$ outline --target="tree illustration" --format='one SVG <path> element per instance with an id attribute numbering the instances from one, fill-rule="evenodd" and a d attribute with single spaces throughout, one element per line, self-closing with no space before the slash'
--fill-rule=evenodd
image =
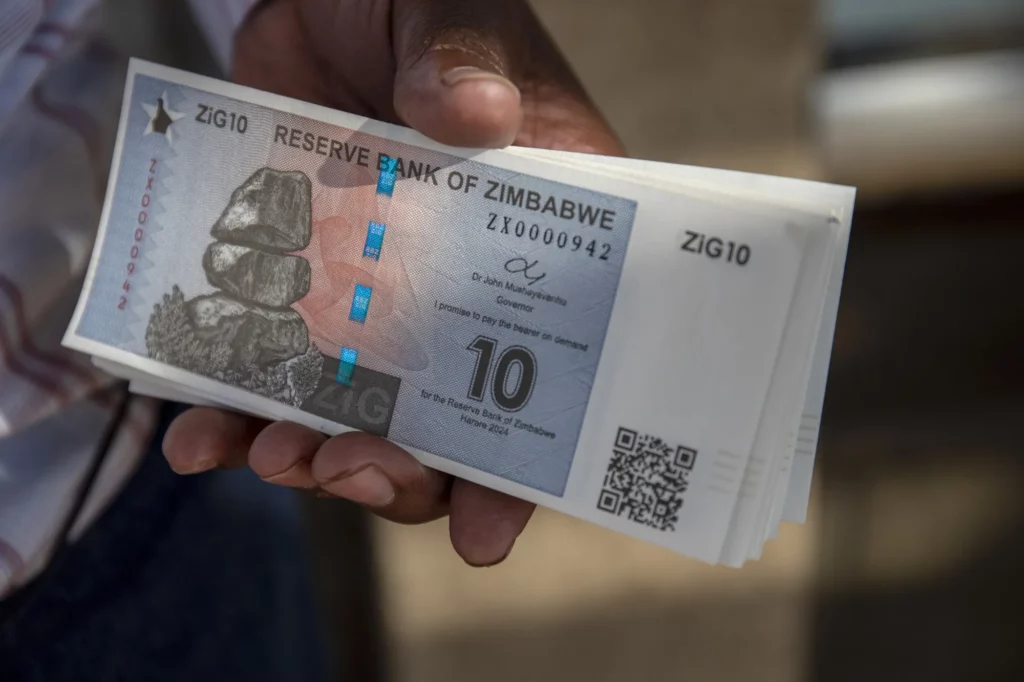
<path id="1" fill-rule="evenodd" d="M 216 377 L 224 372 L 232 356 L 232 349 L 228 343 L 205 341 L 198 336 L 186 310 L 184 295 L 176 284 L 170 294 L 165 294 L 161 303 L 155 304 L 146 332 L 146 344 L 150 357 L 156 360 L 210 377 Z"/>
<path id="2" fill-rule="evenodd" d="M 298 408 L 312 395 L 320 381 L 323 369 L 323 356 L 314 344 L 310 343 L 309 347 L 305 353 L 292 359 L 285 365 L 287 373 L 287 384 L 290 390 L 290 402 L 292 406 Z"/>

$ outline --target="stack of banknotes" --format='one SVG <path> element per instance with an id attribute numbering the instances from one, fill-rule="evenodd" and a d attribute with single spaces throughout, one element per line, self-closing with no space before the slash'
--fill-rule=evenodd
<path id="1" fill-rule="evenodd" d="M 855 194 L 852 188 L 751 174 L 536 149 L 470 150 L 444 147 L 408 129 L 135 60 L 129 73 L 102 222 L 79 304 L 64 341 L 142 394 L 288 420 L 331 434 L 357 429 L 391 439 L 431 467 L 700 559 L 733 567 L 757 558 L 783 522 L 805 519 Z"/>

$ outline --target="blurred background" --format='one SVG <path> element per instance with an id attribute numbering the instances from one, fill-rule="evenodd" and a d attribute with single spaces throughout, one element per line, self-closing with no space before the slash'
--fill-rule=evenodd
<path id="1" fill-rule="evenodd" d="M 412 682 L 685 680 L 689 682 L 894 680 L 971 681 L 1024 679 L 1024 361 L 1024 200 L 1024 1 L 1007 0 L 532 0 L 536 10 L 635 157 L 846 183 L 860 188 L 835 344 L 809 521 L 803 526 L 786 525 L 760 561 L 740 571 L 710 567 L 541 509 L 506 563 L 491 569 L 470 569 L 450 550 L 445 522 L 412 528 L 377 523 L 344 502 L 306 499 L 324 614 L 332 629 L 339 680 Z M 111 34 L 131 54 L 215 75 L 183 4 L 174 0 L 119 0 L 111 5 Z"/>

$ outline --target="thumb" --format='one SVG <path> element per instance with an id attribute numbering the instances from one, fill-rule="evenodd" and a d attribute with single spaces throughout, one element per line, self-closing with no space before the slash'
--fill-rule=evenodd
<path id="1" fill-rule="evenodd" d="M 520 52 L 516 30 L 525 27 L 528 8 L 518 0 L 507 1 L 467 2 L 460 0 L 394 0 L 393 35 L 397 66 L 394 93 L 395 111 L 405 124 L 440 142 L 454 146 L 480 148 L 498 148 L 511 144 L 518 134 L 523 119 L 520 91 L 514 83 L 513 67 Z"/>

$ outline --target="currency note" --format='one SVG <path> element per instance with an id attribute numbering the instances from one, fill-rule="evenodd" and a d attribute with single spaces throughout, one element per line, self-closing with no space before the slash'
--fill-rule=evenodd
<path id="1" fill-rule="evenodd" d="M 683 193 L 563 168 L 501 152 L 448 149 L 404 129 L 133 60 L 100 233 L 66 345 L 231 406 L 336 432 L 356 428 L 389 438 L 436 467 L 714 562 L 721 553 L 800 280 L 832 263 L 829 248 L 809 248 L 832 236 L 828 216 L 791 213 L 703 192 Z M 817 335 L 803 334 L 808 358 Z"/>

